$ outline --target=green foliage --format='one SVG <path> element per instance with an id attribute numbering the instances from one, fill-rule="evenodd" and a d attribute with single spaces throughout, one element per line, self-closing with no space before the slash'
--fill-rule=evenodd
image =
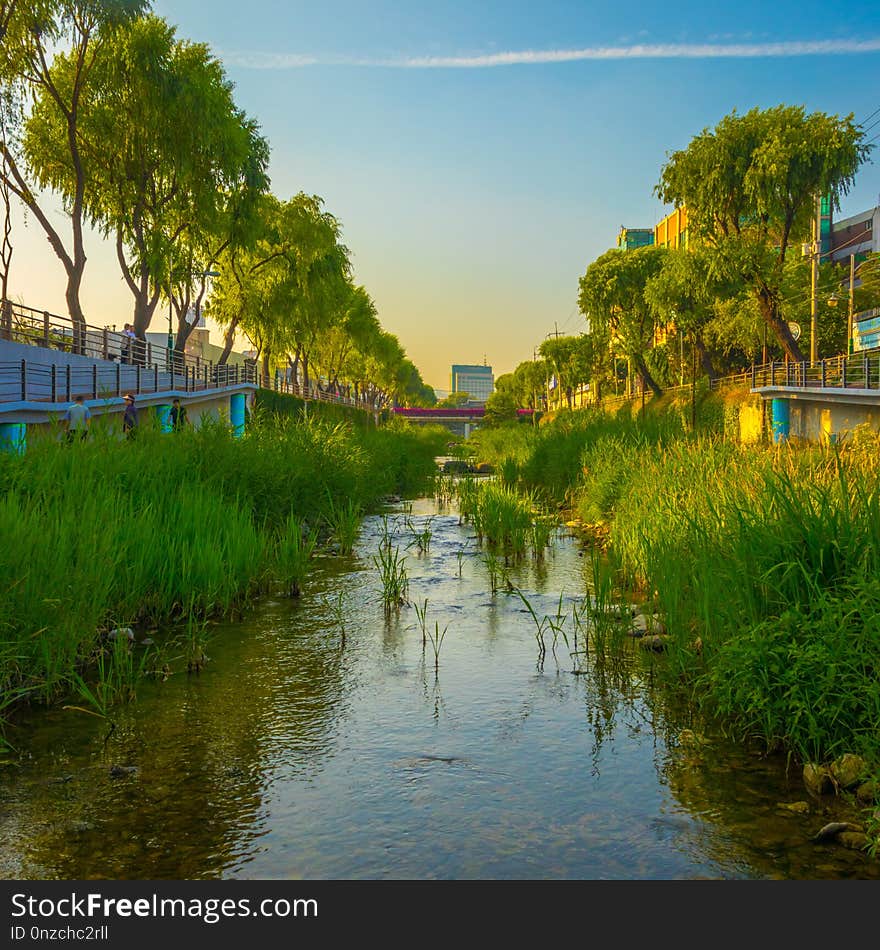
<path id="1" fill-rule="evenodd" d="M 539 505 L 533 497 L 496 482 L 480 484 L 467 481 L 460 483 L 459 508 L 462 517 L 472 524 L 478 540 L 486 543 L 491 552 L 503 555 L 505 562 L 521 560 L 531 546 L 536 559 L 542 558 L 550 539 L 549 526 Z"/>
<path id="2" fill-rule="evenodd" d="M 372 560 L 380 575 L 382 586 L 382 599 L 386 617 L 407 603 L 408 589 L 408 574 L 406 566 L 406 556 L 401 554 L 398 546 L 394 545 L 394 533 L 385 518 L 383 536 L 380 542 L 377 554 L 372 556 Z"/>
<path id="3" fill-rule="evenodd" d="M 133 624 L 155 625 L 237 611 L 274 576 L 289 589 L 301 584 L 313 532 L 301 530 L 305 520 L 314 528 L 328 515 L 328 497 L 335 511 L 366 507 L 387 494 L 413 491 L 426 484 L 436 470 L 437 432 L 405 427 L 362 430 L 310 419 L 308 423 L 263 419 L 241 439 L 232 438 L 227 426 L 206 424 L 168 437 L 145 426 L 137 441 L 121 443 L 98 427 L 88 442 L 68 446 L 34 436 L 25 456 L 0 455 L 0 529 L 6 542 L 0 550 L 0 628 L 4 645 L 0 653 L 0 702 L 26 694 L 48 700 L 67 691 L 72 671 L 91 669 L 100 632 Z"/>
<path id="4" fill-rule="evenodd" d="M 580 280 L 578 301 L 581 312 L 587 317 L 594 332 L 600 333 L 602 338 L 613 341 L 615 351 L 633 361 L 644 384 L 660 395 L 660 388 L 649 372 L 644 358 L 653 345 L 657 324 L 656 317 L 646 295 L 648 283 L 660 273 L 668 252 L 664 248 L 648 247 L 625 252 L 614 250 L 606 252 L 589 265 L 584 275 Z"/>
<path id="5" fill-rule="evenodd" d="M 516 422 L 518 418 L 518 407 L 516 398 L 512 392 L 506 390 L 496 391 L 487 398 L 482 424 L 488 426 L 496 426 L 510 422 Z"/>
<path id="6" fill-rule="evenodd" d="M 880 715 L 876 662 L 879 645 L 880 492 L 876 475 L 877 433 L 860 431 L 839 447 L 743 447 L 724 437 L 724 402 L 709 398 L 701 409 L 701 430 L 695 434 L 686 427 L 674 403 L 650 411 L 643 420 L 621 412 L 617 418 L 596 411 L 573 414 L 544 426 L 524 447 L 526 456 L 518 466 L 518 485 L 542 489 L 547 497 L 569 504 L 583 521 L 602 527 L 603 552 L 591 554 L 591 635 L 597 648 L 624 635 L 611 610 L 612 586 L 628 585 L 647 594 L 669 631 L 664 660 L 653 668 L 677 687 L 686 686 L 698 708 L 719 718 L 737 737 L 760 740 L 769 748 L 784 748 L 801 759 L 823 761 L 849 751 L 880 764 L 880 743 L 874 725 Z M 474 487 L 463 501 L 464 511 L 474 511 L 480 500 Z M 551 628 L 535 615 L 539 638 Z"/>
<path id="7" fill-rule="evenodd" d="M 694 137 L 686 148 L 672 153 L 662 170 L 656 192 L 664 203 L 687 207 L 689 240 L 705 243 L 713 272 L 723 278 L 739 284 L 751 292 L 770 331 L 791 359 L 799 362 L 803 355 L 780 314 L 784 269 L 790 247 L 810 238 L 810 226 L 819 196 L 829 196 L 835 208 L 852 185 L 857 170 L 869 155 L 870 146 L 851 115 L 842 118 L 819 112 L 807 114 L 803 107 L 782 105 L 764 110 L 756 108 L 742 115 L 734 111 L 716 125 Z"/>
<path id="8" fill-rule="evenodd" d="M 818 591 L 808 603 L 795 603 L 777 615 L 745 628 L 719 645 L 703 681 L 719 714 L 733 723 L 739 736 L 757 737 L 771 748 L 781 744 L 793 750 L 805 761 L 822 761 L 849 752 L 876 760 L 878 748 L 875 725 L 880 717 L 880 684 L 875 673 L 880 644 L 880 586 L 876 578 L 861 577 L 833 591 Z"/>
<path id="9" fill-rule="evenodd" d="M 48 87 L 41 88 L 26 126 L 25 151 L 41 185 L 57 191 L 69 205 L 75 200 L 81 174 L 85 173 L 84 206 L 90 219 L 105 235 L 120 241 L 120 266 L 135 299 L 135 331 L 141 336 L 149 324 L 161 285 L 168 287 L 171 259 L 183 233 L 192 238 L 195 229 L 214 233 L 216 246 L 227 240 L 235 210 L 241 208 L 241 191 L 264 189 L 268 149 L 255 127 L 236 106 L 220 61 L 211 55 L 207 46 L 178 39 L 174 28 L 157 16 L 141 16 L 107 31 L 102 46 L 89 71 L 88 82 L 78 93 L 79 155 L 71 154 L 67 117 L 57 109 L 56 97 Z M 53 82 L 66 98 L 73 97 L 82 66 L 76 50 L 56 54 L 51 69 Z"/>
<path id="10" fill-rule="evenodd" d="M 328 494 L 327 505 L 324 514 L 324 519 L 328 527 L 331 537 L 337 545 L 339 553 L 343 555 L 351 555 L 359 533 L 362 514 L 361 508 L 354 500 L 350 498 L 343 502 L 337 502 Z"/>
<path id="11" fill-rule="evenodd" d="M 467 392 L 458 391 L 452 393 L 435 403 L 437 408 L 460 408 L 466 405 L 470 397 Z"/>
<path id="12" fill-rule="evenodd" d="M 539 351 L 551 373 L 556 377 L 557 383 L 566 398 L 568 407 L 572 409 L 572 397 L 575 389 L 584 384 L 595 383 L 604 375 L 607 365 L 609 338 L 607 332 L 602 332 L 602 325 L 598 323 L 596 329 L 589 334 L 564 337 L 552 337 L 544 340 L 539 347 Z"/>

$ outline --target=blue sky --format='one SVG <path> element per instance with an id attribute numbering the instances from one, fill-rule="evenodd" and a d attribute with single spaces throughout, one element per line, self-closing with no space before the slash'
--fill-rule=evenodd
<path id="1" fill-rule="evenodd" d="M 666 211 L 651 193 L 666 155 L 729 112 L 784 103 L 864 119 L 880 107 L 880 9 L 868 4 L 740 2 L 717 10 L 707 3 L 623 4 L 583 2 L 323 2 L 158 0 L 154 7 L 188 38 L 207 41 L 224 61 L 241 107 L 258 120 L 272 147 L 271 187 L 282 198 L 300 191 L 324 196 L 327 208 L 341 220 L 358 281 L 373 295 L 384 327 L 396 333 L 430 385 L 446 390 L 451 362 L 489 362 L 498 374 L 514 369 L 550 331 L 578 332 L 583 325 L 576 311 L 577 281 L 590 261 L 614 244 L 620 226 L 652 227 Z M 83 294 L 92 322 L 124 322 L 131 305 L 111 252 L 94 239 Z M 20 294 L 33 306 L 63 310 L 63 271 L 46 257 L 45 242 L 32 223 L 20 248 Z M 841 212 L 854 214 L 880 201 L 880 163 L 864 166 Z"/>

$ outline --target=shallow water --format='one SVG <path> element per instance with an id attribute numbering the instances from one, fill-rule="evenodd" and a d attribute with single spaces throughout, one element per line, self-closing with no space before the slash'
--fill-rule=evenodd
<path id="1" fill-rule="evenodd" d="M 447 630 L 437 665 L 430 642 L 425 645 L 413 605 L 385 620 L 378 571 L 372 562 L 382 530 L 381 516 L 367 518 L 354 558 L 320 558 L 300 600 L 265 599 L 241 623 L 213 626 L 205 670 L 142 685 L 137 701 L 121 710 L 111 733 L 105 720 L 73 710 L 55 709 L 32 718 L 11 737 L 26 754 L 23 761 L 0 769 L 0 876 L 25 879 L 473 879 L 872 878 L 880 876 L 880 863 L 834 844 L 813 844 L 809 838 L 837 814 L 840 803 L 810 800 L 795 769 L 787 775 L 784 757 L 760 757 L 705 730 L 665 699 L 651 672 L 656 659 L 629 642 L 623 654 L 578 676 L 563 640 L 539 662 L 534 621 L 517 595 L 489 592 L 486 566 L 470 531 L 453 512 L 424 499 L 388 510 L 402 552 L 411 539 L 406 519 L 421 527 L 430 518 L 433 535 L 428 553 L 406 552 L 412 603 L 427 601 L 427 626 Z M 561 535 L 543 564 L 529 563 L 511 574 L 540 617 L 585 594 L 585 561 L 575 540 Z M 779 805 L 807 801 L 810 813 L 796 815 Z"/>

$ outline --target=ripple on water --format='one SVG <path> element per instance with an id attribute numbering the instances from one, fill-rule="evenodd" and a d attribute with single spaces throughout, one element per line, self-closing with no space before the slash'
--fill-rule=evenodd
<path id="1" fill-rule="evenodd" d="M 372 557 L 382 532 L 381 518 L 366 518 L 354 557 L 321 557 L 300 599 L 274 598 L 259 602 L 243 623 L 213 626 L 207 668 L 196 678 L 177 672 L 165 683 L 145 683 L 137 702 L 119 711 L 115 730 L 96 717 L 55 709 L 35 716 L 21 736 L 29 757 L 0 772 L 0 873 L 9 878 L 174 878 L 427 879 L 877 877 L 877 866 L 856 853 L 808 841 L 822 816 L 777 808 L 802 794 L 782 759 L 750 757 L 743 748 L 708 733 L 689 745 L 677 737 L 699 726 L 651 685 L 646 658 L 633 645 L 614 663 L 594 665 L 576 677 L 562 638 L 540 663 L 533 619 L 518 596 L 502 591 L 490 595 L 484 556 L 456 514 L 422 498 L 409 515 L 417 529 L 430 522 L 432 537 L 427 554 L 405 551 L 412 603 L 428 600 L 427 621 L 448 627 L 435 671 L 433 648 L 424 643 L 412 605 L 386 619 Z M 520 564 L 509 572 L 539 615 L 555 616 L 562 592 L 564 610 L 585 593 L 584 564 L 576 540 L 562 535 L 543 564 Z M 402 547 L 407 515 L 392 509 Z M 341 590 L 345 647 L 335 605 Z"/>

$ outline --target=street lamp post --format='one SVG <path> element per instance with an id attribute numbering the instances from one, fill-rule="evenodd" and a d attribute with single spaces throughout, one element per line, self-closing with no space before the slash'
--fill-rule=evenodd
<path id="1" fill-rule="evenodd" d="M 818 223 L 820 203 L 820 199 L 816 199 L 817 209 L 812 219 L 811 224 L 810 262 L 811 266 L 811 287 L 810 352 L 810 364 L 815 366 L 818 356 L 818 319 L 817 296 L 818 268 L 820 247 L 819 242 L 819 232 Z"/>

